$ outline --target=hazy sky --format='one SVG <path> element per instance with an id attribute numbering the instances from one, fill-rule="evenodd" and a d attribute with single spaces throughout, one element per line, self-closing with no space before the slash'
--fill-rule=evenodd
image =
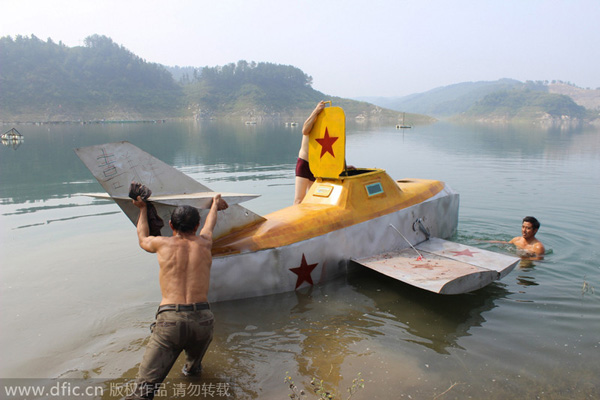
<path id="1" fill-rule="evenodd" d="M 84 38 L 93 34 L 105 35 L 147 61 L 172 66 L 215 66 L 243 60 L 296 66 L 313 77 L 313 88 L 328 94 L 346 97 L 371 96 L 400 96 L 461 82 L 511 78 L 519 80 L 558 80 L 569 81 L 581 87 L 600 88 L 600 0 L 439 0 L 367 0 L 363 1 L 261 0 L 0 0 L 0 36 L 34 35 L 43 40 L 50 39 L 71 46 L 83 45 Z"/>

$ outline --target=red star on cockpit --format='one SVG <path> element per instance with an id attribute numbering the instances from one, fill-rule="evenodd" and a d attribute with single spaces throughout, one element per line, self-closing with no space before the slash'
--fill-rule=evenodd
<path id="1" fill-rule="evenodd" d="M 325 128 L 325 132 L 324 137 L 319 139 L 315 139 L 322 147 L 321 151 L 320 158 L 322 158 L 324 154 L 329 153 L 335 158 L 335 156 L 333 150 L 333 144 L 337 141 L 338 137 L 330 137 L 327 128 Z"/>

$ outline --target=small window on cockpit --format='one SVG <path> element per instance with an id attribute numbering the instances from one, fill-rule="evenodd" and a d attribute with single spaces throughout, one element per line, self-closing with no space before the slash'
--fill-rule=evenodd
<path id="1" fill-rule="evenodd" d="M 378 183 L 369 184 L 365 186 L 366 189 L 369 197 L 379 194 L 380 194 L 384 192 L 382 186 L 380 182 L 376 182 Z"/>

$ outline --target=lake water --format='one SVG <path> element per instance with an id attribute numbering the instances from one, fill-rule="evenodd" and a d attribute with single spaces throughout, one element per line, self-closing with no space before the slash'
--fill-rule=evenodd
<path id="1" fill-rule="evenodd" d="M 474 293 L 449 297 L 430 294 L 366 270 L 356 270 L 344 279 L 290 293 L 212 305 L 217 322 L 213 343 L 205 359 L 202 380 L 229 389 L 205 398 L 287 398 L 292 392 L 284 380 L 288 375 L 298 387 L 310 390 L 312 377 L 323 381 L 323 386 L 345 398 L 354 378 L 364 379 L 364 387 L 352 397 L 358 399 L 513 399 L 588 399 L 600 397 L 600 131 L 596 127 L 573 130 L 448 125 L 443 123 L 400 131 L 391 126 L 347 124 L 347 161 L 357 167 L 382 167 L 394 178 L 429 178 L 443 180 L 461 195 L 459 226 L 454 241 L 513 255 L 513 246 L 490 244 L 487 240 L 507 240 L 519 235 L 522 216 L 535 215 L 542 224 L 538 236 L 548 251 L 544 261 L 523 262 L 506 278 Z M 103 191 L 72 150 L 76 147 L 127 140 L 217 191 L 261 194 L 244 205 L 261 215 L 292 204 L 295 163 L 302 129 L 272 122 L 253 126 L 221 122 L 171 122 L 162 124 L 134 124 L 18 126 L 26 141 L 17 148 L 0 146 L 0 344 L 1 348 L 0 377 L 4 383 L 17 378 L 70 378 L 111 384 L 135 377 L 160 297 L 156 257 L 139 249 L 134 227 L 114 203 L 83 197 L 77 193 Z M 179 380 L 183 361 L 179 360 L 168 377 Z M 176 398 L 200 398 L 189 393 Z"/>

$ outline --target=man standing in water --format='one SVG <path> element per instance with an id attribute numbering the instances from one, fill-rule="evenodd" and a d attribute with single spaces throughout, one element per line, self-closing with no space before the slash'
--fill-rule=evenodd
<path id="1" fill-rule="evenodd" d="M 545 247 L 535 236 L 539 229 L 540 225 L 539 221 L 535 217 L 527 216 L 523 219 L 522 226 L 522 235 L 514 238 L 508 243 L 513 244 L 518 248 L 521 249 L 530 254 L 540 257 L 544 255 L 545 251 Z"/>
<path id="2" fill-rule="evenodd" d="M 316 179 L 310 170 L 308 159 L 309 135 L 318 117 L 318 116 L 325 107 L 325 101 L 320 101 L 303 125 L 302 132 L 303 136 L 300 150 L 298 156 L 296 168 L 295 189 L 295 197 L 294 204 L 298 204 L 301 203 L 312 184 Z"/>
<path id="3" fill-rule="evenodd" d="M 169 223 L 173 233 L 172 237 L 150 236 L 146 202 L 139 197 L 132 203 L 141 210 L 136 228 L 140 247 L 148 252 L 157 254 L 159 265 L 159 280 L 162 296 L 149 342 L 139 368 L 134 394 L 128 397 L 132 399 L 153 399 L 155 391 L 166 377 L 182 350 L 184 350 L 187 358 L 182 372 L 187 376 L 200 374 L 202 366 L 201 362 L 212 340 L 214 318 L 208 302 L 209 279 L 212 260 L 212 235 L 217 219 L 217 211 L 225 209 L 229 206 L 218 193 L 214 198 L 204 225 L 199 234 L 195 235 L 200 225 L 200 216 L 197 209 L 189 206 L 178 206 L 172 214 Z"/>

